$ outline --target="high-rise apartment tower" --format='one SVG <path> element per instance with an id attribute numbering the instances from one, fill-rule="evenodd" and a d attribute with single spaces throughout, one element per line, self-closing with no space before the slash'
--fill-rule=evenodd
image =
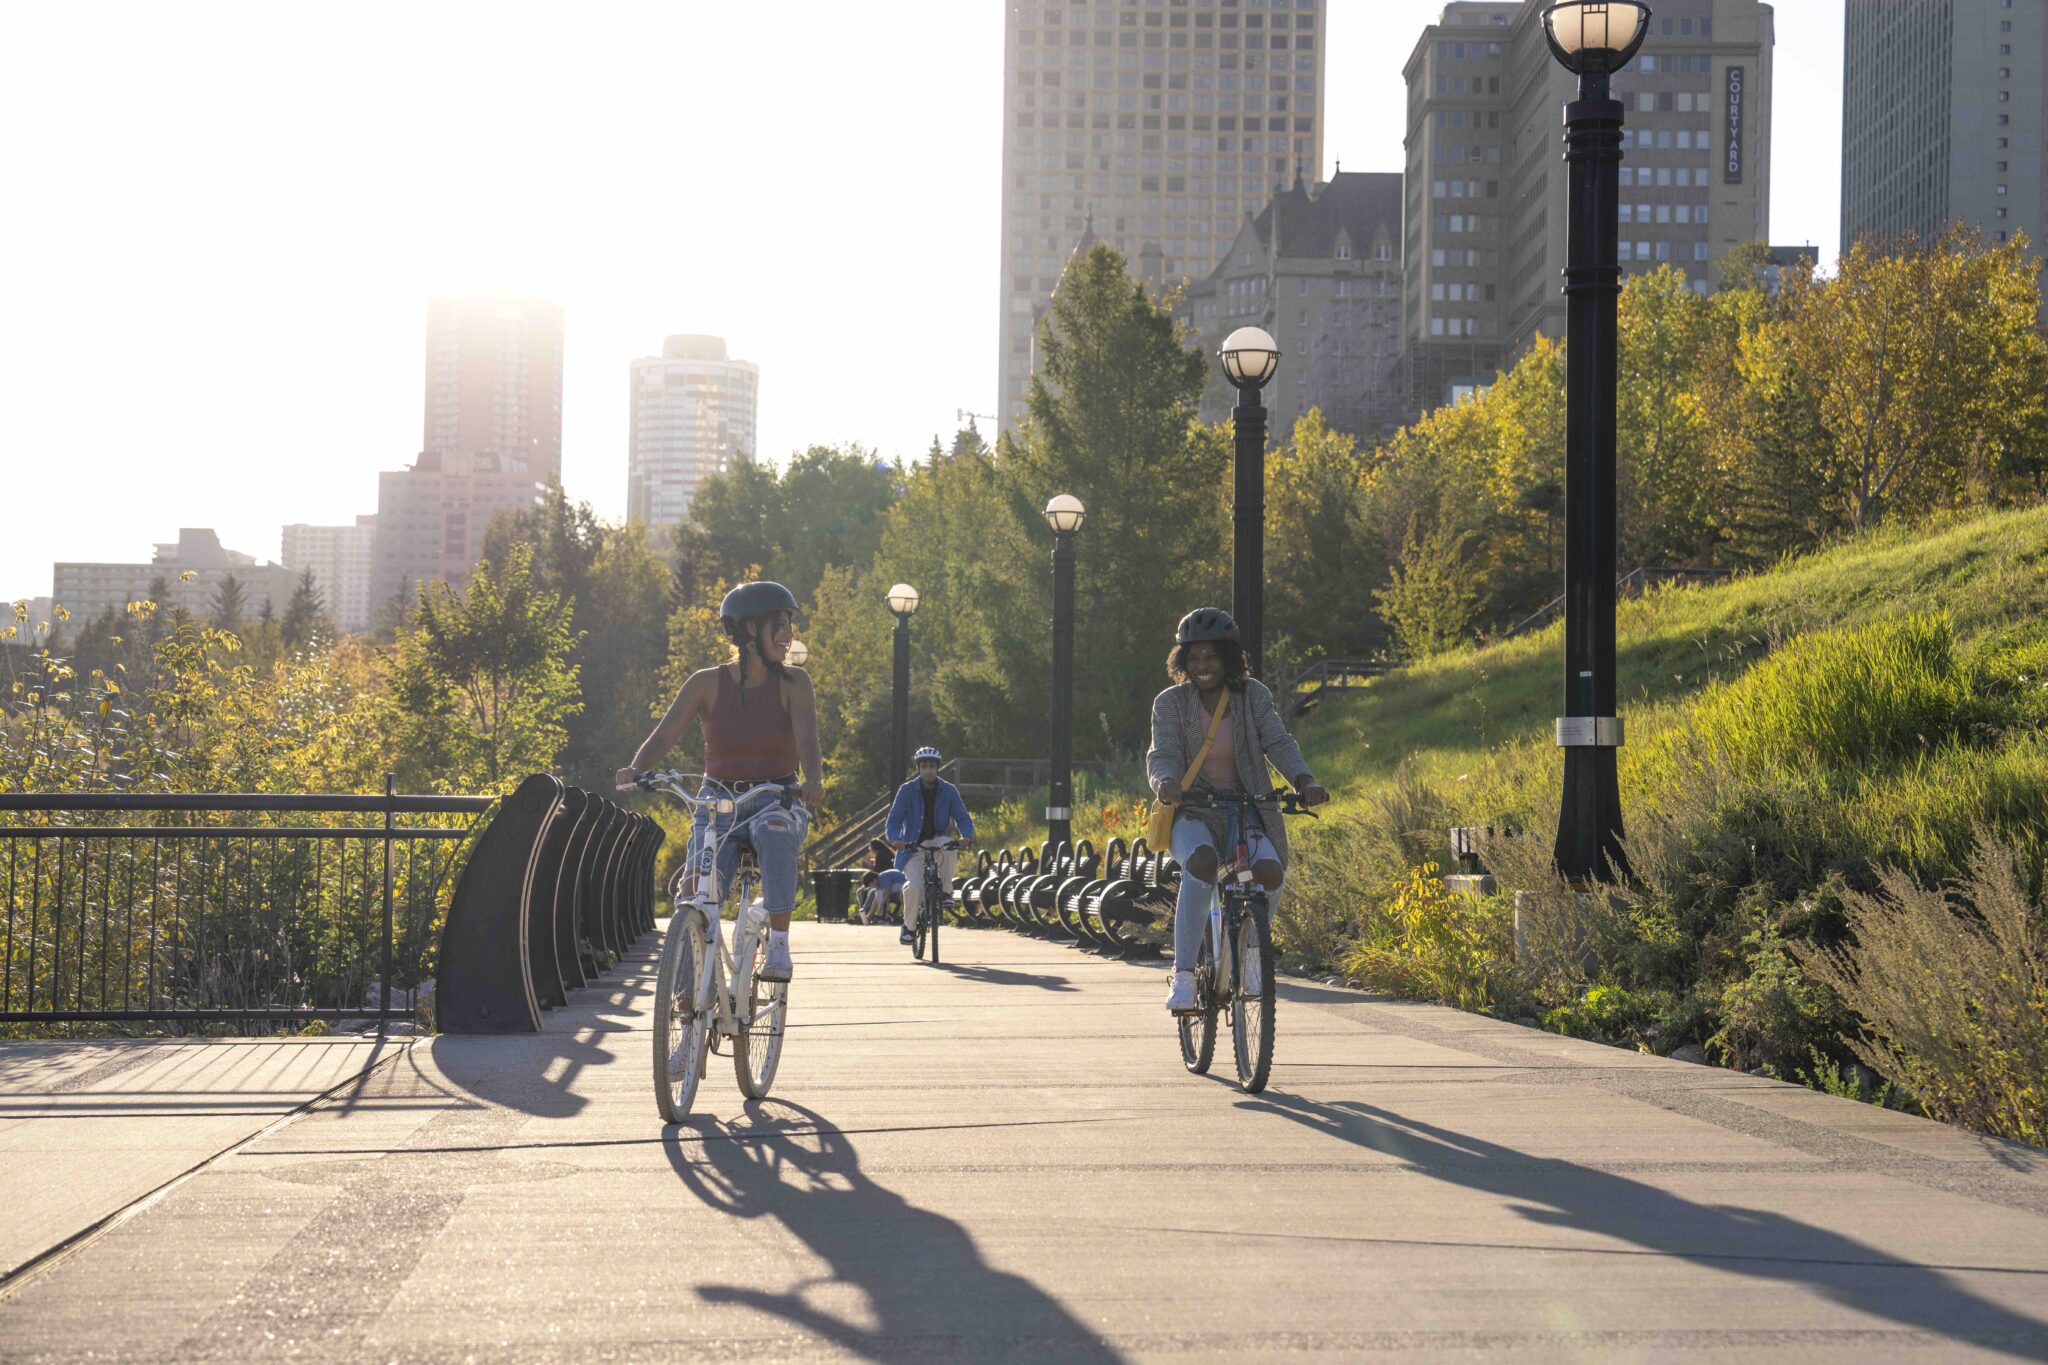
<path id="1" fill-rule="evenodd" d="M 1005 427 L 1020 418 L 1031 370 L 1033 324 L 1080 237 L 1089 230 L 1137 264 L 1141 254 L 1155 256 L 1162 285 L 1206 278 L 1238 235 L 1244 219 L 1299 177 L 1320 179 L 1327 0 L 1018 0 L 1007 5 L 1004 71 L 998 417 Z"/>
<path id="2" fill-rule="evenodd" d="M 542 300 L 477 296 L 433 299 L 428 308 L 423 445 L 419 457 L 408 469 L 380 474 L 372 591 L 379 603 L 423 580 L 465 581 L 480 551 L 489 522 L 498 512 L 531 506 L 548 479 L 559 477 L 561 471 L 563 315 L 560 305 Z"/>
<path id="3" fill-rule="evenodd" d="M 1998 243 L 2023 230 L 2038 247 L 2048 208 L 2044 203 L 2044 95 L 2048 95 L 2048 11 L 2039 0 L 1849 0 L 1846 7 L 1841 205 L 1843 245 L 1866 233 L 1890 240 L 1910 232 L 1924 238 L 1937 235 L 1959 218 Z"/>
<path id="4" fill-rule="evenodd" d="M 734 458 L 757 454 L 758 367 L 752 362 L 729 359 L 725 343 L 720 337 L 679 335 L 666 338 L 661 356 L 636 359 L 631 364 L 628 516 L 655 530 L 671 529 L 686 519 L 696 489 L 708 477 L 725 470 Z"/>
<path id="5" fill-rule="evenodd" d="M 1490 379 L 1542 334 L 1563 336 L 1568 166 L 1562 159 L 1562 106 L 1576 95 L 1576 82 L 1549 54 L 1541 26 L 1542 0 L 1448 3 L 1438 23 L 1425 28 L 1404 69 L 1408 88 L 1403 330 L 1418 403 L 1431 406 Z M 1626 108 L 1620 192 L 1620 264 L 1628 274 L 1674 265 L 1703 293 L 1730 248 L 1767 237 L 1773 10 L 1758 0 L 1657 0 L 1647 41 L 1611 86 Z"/>

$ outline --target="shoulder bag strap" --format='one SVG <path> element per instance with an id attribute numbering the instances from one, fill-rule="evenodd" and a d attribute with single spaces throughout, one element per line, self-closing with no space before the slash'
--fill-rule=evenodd
<path id="1" fill-rule="evenodd" d="M 1184 788 L 1193 783 L 1199 774 L 1207 758 L 1224 717 L 1228 713 L 1231 694 L 1227 688 L 1221 695 L 1218 707 L 1209 724 L 1204 741 L 1180 783 Z M 1197 698 L 1199 706 L 1199 692 Z"/>

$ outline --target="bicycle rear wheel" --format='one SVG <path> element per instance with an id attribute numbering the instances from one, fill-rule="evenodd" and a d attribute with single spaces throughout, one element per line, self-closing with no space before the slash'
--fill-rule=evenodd
<path id="1" fill-rule="evenodd" d="M 1232 1028 L 1237 1074 L 1241 1089 L 1248 1093 L 1263 1091 L 1269 1079 L 1274 1043 L 1276 1004 L 1274 978 L 1275 961 L 1267 918 L 1263 910 L 1248 907 L 1238 923 L 1235 953 L 1236 979 L 1231 1000 Z"/>
<path id="2" fill-rule="evenodd" d="M 692 909 L 678 910 L 670 919 L 656 981 L 652 1062 L 658 1108 L 665 1123 L 680 1122 L 690 1110 L 699 1079 L 703 1075 L 711 1012 L 709 997 L 710 960 L 705 950 L 704 919 Z"/>
<path id="3" fill-rule="evenodd" d="M 784 1033 L 789 982 L 764 982 L 759 974 L 767 955 L 767 935 L 765 930 L 756 942 L 750 984 L 751 1007 L 747 1021 L 738 1031 L 734 1039 L 734 1060 L 737 1081 L 742 1092 L 748 1099 L 759 1100 L 768 1096 L 778 1066 Z"/>
<path id="4" fill-rule="evenodd" d="M 1184 1066 L 1189 1072 L 1199 1075 L 1207 1073 L 1212 1063 L 1217 1029 L 1217 1008 L 1215 1001 L 1213 953 L 1205 931 L 1195 972 L 1197 1012 L 1175 1016 Z"/>

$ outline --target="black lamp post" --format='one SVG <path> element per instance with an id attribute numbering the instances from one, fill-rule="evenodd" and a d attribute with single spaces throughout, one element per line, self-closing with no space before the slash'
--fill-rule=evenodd
<path id="1" fill-rule="evenodd" d="M 1233 411 L 1235 441 L 1232 612 L 1237 622 L 1249 669 L 1256 677 L 1262 666 L 1263 548 L 1263 457 L 1266 415 L 1260 392 L 1278 368 L 1279 351 L 1272 336 L 1258 327 L 1241 327 L 1227 337 L 1218 353 L 1226 376 L 1238 392 L 1238 402 Z"/>
<path id="2" fill-rule="evenodd" d="M 1048 501 L 1043 514 L 1056 535 L 1052 558 L 1053 578 L 1052 720 L 1048 805 L 1046 811 L 1049 840 L 1055 848 L 1072 840 L 1071 737 L 1073 683 L 1074 535 L 1086 517 L 1082 502 L 1071 494 L 1059 494 Z"/>
<path id="3" fill-rule="evenodd" d="M 1564 105 L 1564 156 L 1569 165 L 1566 292 L 1568 302 L 1565 524 L 1565 666 L 1562 715 L 1556 720 L 1556 742 L 1564 751 L 1563 788 L 1554 857 L 1559 873 L 1575 884 L 1609 881 L 1625 872 L 1616 753 L 1624 735 L 1617 711 L 1616 648 L 1616 414 L 1620 270 L 1618 258 L 1618 184 L 1624 105 L 1610 96 L 1610 77 L 1632 58 L 1648 33 L 1649 7 L 1635 0 L 1563 0 L 1543 12 L 1546 39 L 1555 58 L 1578 78 L 1578 98 Z"/>
<path id="4" fill-rule="evenodd" d="M 886 782 L 892 788 L 904 780 L 909 766 L 908 730 L 909 720 L 909 623 L 921 600 L 918 591 L 908 583 L 897 583 L 888 591 L 886 602 L 898 620 L 894 633 L 894 659 L 891 751 L 888 757 L 892 768 Z"/>

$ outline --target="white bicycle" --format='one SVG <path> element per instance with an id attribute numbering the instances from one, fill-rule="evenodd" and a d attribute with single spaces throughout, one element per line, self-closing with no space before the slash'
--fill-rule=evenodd
<path id="1" fill-rule="evenodd" d="M 738 1086 L 748 1099 L 766 1098 L 778 1066 L 786 1019 L 788 983 L 762 981 L 758 972 L 767 955 L 767 914 L 757 894 L 761 877 L 747 833 L 753 821 L 767 811 L 794 805 L 796 788 L 759 784 L 738 795 L 711 778 L 672 771 L 640 775 L 635 787 L 666 793 L 693 810 L 712 817 L 692 835 L 688 858 L 671 883 L 672 907 L 656 982 L 652 1077 L 663 1121 L 677 1123 L 690 1111 L 698 1084 L 721 1040 L 730 1040 Z M 729 887 L 720 887 L 716 864 L 722 844 L 736 837 L 743 840 Z M 725 941 L 722 912 L 728 892 L 736 890 L 740 909 L 730 950 Z M 718 816 L 734 815 L 732 827 L 721 836 L 715 828 Z M 700 786 L 712 795 L 693 794 L 685 784 Z"/>

